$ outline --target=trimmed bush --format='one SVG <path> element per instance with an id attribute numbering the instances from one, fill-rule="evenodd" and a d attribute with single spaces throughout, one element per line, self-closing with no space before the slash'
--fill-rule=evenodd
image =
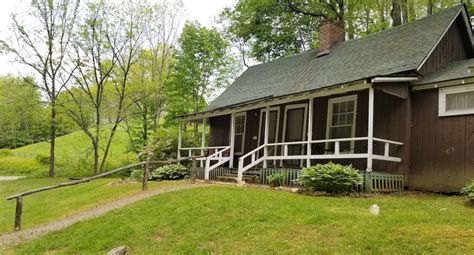
<path id="1" fill-rule="evenodd" d="M 285 173 L 275 173 L 268 176 L 267 175 L 267 180 L 270 185 L 276 187 L 281 186 L 284 184 L 287 177 L 287 174 Z"/>
<path id="2" fill-rule="evenodd" d="M 344 166 L 339 164 L 335 164 L 331 162 L 326 164 L 318 164 L 314 166 L 309 167 L 302 170 L 297 180 L 298 183 L 308 188 L 311 188 L 320 191 L 325 191 L 331 193 L 339 193 L 349 191 L 352 185 L 357 184 L 361 184 L 363 181 L 363 179 L 359 172 L 350 166 Z"/>
<path id="3" fill-rule="evenodd" d="M 176 180 L 183 179 L 187 177 L 188 173 L 186 168 L 180 164 L 169 164 L 171 165 L 166 165 L 158 168 L 152 171 L 151 175 L 152 179 L 159 180 Z"/>
<path id="4" fill-rule="evenodd" d="M 474 180 L 472 180 L 471 183 L 466 184 L 463 188 L 461 192 L 461 194 L 467 197 L 473 204 L 474 202 Z"/>
<path id="5" fill-rule="evenodd" d="M 144 171 L 141 169 L 136 169 L 132 171 L 130 175 L 130 179 L 134 180 L 135 181 L 142 181 L 144 176 Z"/>

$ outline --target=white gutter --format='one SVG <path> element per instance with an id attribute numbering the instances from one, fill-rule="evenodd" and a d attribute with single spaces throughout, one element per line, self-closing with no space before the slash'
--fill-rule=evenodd
<path id="1" fill-rule="evenodd" d="M 404 82 L 417 81 L 418 79 L 418 77 L 374 77 L 376 78 L 372 78 L 371 82 L 373 83 L 388 82 Z"/>

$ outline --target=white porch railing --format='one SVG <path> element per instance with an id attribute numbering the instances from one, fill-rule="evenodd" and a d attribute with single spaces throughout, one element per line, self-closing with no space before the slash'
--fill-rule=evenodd
<path id="1" fill-rule="evenodd" d="M 209 172 L 218 167 L 230 161 L 232 157 L 230 152 L 231 150 L 231 146 L 215 146 L 213 147 L 200 147 L 180 148 L 179 151 L 187 151 L 187 156 L 190 157 L 194 156 L 193 152 L 198 151 L 198 155 L 201 155 L 201 157 L 196 159 L 205 163 L 205 180 L 209 180 Z M 215 151 L 213 154 L 206 156 L 204 152 L 213 150 Z"/>
<path id="2" fill-rule="evenodd" d="M 194 155 L 198 155 L 202 156 L 201 158 L 197 158 L 197 160 L 201 160 L 202 161 L 206 160 L 205 152 L 207 151 L 214 150 L 218 151 L 226 148 L 231 146 L 215 146 L 213 147 L 197 147 L 181 148 L 179 149 L 180 153 L 178 157 L 178 159 L 180 158 L 184 158 L 191 157 Z M 180 152 L 185 152 L 183 153 Z M 181 155 L 186 155 L 184 156 Z"/>
<path id="3" fill-rule="evenodd" d="M 209 180 L 209 172 L 218 167 L 222 165 L 230 160 L 232 156 L 230 154 L 231 146 L 228 146 L 218 150 L 213 154 L 207 157 L 206 156 L 205 171 L 205 180 Z M 223 153 L 227 151 L 228 155 L 226 157 Z M 217 161 L 217 162 L 211 165 L 212 161 Z"/>
<path id="4" fill-rule="evenodd" d="M 378 138 L 373 138 L 374 142 L 384 143 L 384 151 L 383 155 L 374 154 L 372 149 L 361 153 L 341 151 L 340 143 L 344 142 L 367 141 L 368 146 L 371 146 L 369 137 L 358 137 L 356 138 L 328 139 L 324 140 L 303 141 L 291 142 L 285 142 L 265 144 L 260 146 L 243 156 L 239 158 L 238 175 L 238 182 L 242 181 L 243 173 L 253 167 L 265 160 L 295 160 L 328 159 L 351 159 L 362 158 L 396 162 L 401 162 L 401 157 L 390 156 L 390 145 L 400 146 L 404 143 Z M 328 144 L 333 142 L 334 146 L 334 152 L 329 154 L 326 150 L 323 154 L 307 153 L 303 154 L 304 150 L 300 150 L 302 154 L 296 155 L 289 155 L 289 146 L 301 145 L 301 148 L 314 144 Z M 281 155 L 277 155 L 276 149 L 274 155 L 265 156 L 265 153 L 259 153 L 266 148 L 280 146 L 282 147 Z M 246 164 L 245 163 L 246 158 L 250 158 L 250 162 Z M 372 153 L 367 152 L 372 150 Z"/>

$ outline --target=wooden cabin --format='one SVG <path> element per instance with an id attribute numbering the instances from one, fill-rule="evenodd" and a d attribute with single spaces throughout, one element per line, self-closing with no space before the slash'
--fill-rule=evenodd
<path id="1" fill-rule="evenodd" d="M 203 179 L 233 178 L 238 181 L 259 179 L 263 184 L 268 173 L 285 171 L 289 173 L 289 186 L 300 169 L 317 163 L 332 162 L 351 165 L 364 173 L 366 189 L 373 191 L 390 191 L 405 188 L 417 190 L 444 191 L 457 191 L 474 177 L 474 72 L 472 29 L 465 6 L 460 5 L 422 19 L 358 39 L 344 41 L 344 31 L 332 22 L 326 22 L 320 27 L 321 45 L 320 49 L 250 67 L 203 111 L 179 117 L 181 123 L 198 122 L 210 127 L 208 139 L 204 139 L 200 148 L 184 148 L 180 142 L 178 157 L 200 155 Z"/>

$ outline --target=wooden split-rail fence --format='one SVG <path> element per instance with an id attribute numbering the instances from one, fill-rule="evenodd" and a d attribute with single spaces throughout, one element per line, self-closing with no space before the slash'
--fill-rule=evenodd
<path id="1" fill-rule="evenodd" d="M 21 230 L 21 220 L 23 208 L 23 197 L 37 193 L 64 187 L 76 185 L 112 175 L 123 171 L 135 168 L 142 167 L 144 172 L 144 175 L 142 181 L 142 191 L 147 191 L 148 185 L 149 169 L 151 165 L 162 165 L 178 163 L 185 161 L 191 160 L 192 164 L 190 173 L 191 181 L 194 182 L 198 173 L 196 169 L 197 165 L 196 161 L 196 157 L 188 157 L 186 158 L 182 158 L 178 160 L 156 161 L 152 161 L 150 160 L 137 163 L 115 169 L 104 173 L 81 179 L 68 182 L 60 183 L 56 185 L 38 188 L 7 197 L 7 200 L 11 200 L 16 199 L 15 220 L 14 226 L 14 230 L 17 231 Z"/>

